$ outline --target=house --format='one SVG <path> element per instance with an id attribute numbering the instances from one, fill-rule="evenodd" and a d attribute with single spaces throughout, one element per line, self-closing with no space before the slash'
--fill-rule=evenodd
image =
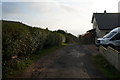
<path id="1" fill-rule="evenodd" d="M 102 37 L 106 34 L 111 30 L 119 26 L 120 26 L 120 13 L 107 13 L 105 10 L 104 13 L 93 13 L 92 19 L 91 23 L 93 23 L 93 29 L 95 29 L 96 36 L 95 34 L 95 40 L 98 38 Z"/>
<path id="2" fill-rule="evenodd" d="M 88 30 L 85 34 L 81 35 L 79 35 L 79 38 L 80 42 L 87 44 L 91 44 L 95 43 L 95 36 L 94 38 L 95 34 L 95 29 L 90 29 L 92 30 Z"/>

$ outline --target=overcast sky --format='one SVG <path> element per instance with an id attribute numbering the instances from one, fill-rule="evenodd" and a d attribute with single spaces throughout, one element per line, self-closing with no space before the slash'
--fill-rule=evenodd
<path id="1" fill-rule="evenodd" d="M 119 0 L 2 0 L 2 3 L 0 3 L 0 12 L 1 12 L 2 9 L 2 15 L 0 14 L 0 18 L 6 19 L 9 20 L 19 21 L 29 25 L 39 27 L 44 28 L 48 27 L 48 29 L 53 30 L 61 29 L 66 30 L 71 33 L 77 36 L 78 34 L 82 34 L 86 32 L 88 30 L 92 29 L 92 26 L 91 21 L 93 13 L 103 13 L 105 9 L 109 13 L 114 13 L 118 12 L 118 4 Z"/>

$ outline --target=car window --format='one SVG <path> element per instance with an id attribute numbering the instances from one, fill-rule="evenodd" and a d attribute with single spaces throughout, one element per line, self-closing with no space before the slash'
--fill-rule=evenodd
<path id="1" fill-rule="evenodd" d="M 120 40 L 120 33 L 119 33 L 115 35 L 112 39 L 113 40 Z"/>
<path id="2" fill-rule="evenodd" d="M 116 34 L 116 32 L 112 32 L 110 33 L 109 33 L 102 38 L 109 38 Z"/>

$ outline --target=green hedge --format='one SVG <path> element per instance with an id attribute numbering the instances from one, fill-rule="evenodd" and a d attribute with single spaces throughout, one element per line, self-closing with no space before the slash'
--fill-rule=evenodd
<path id="1" fill-rule="evenodd" d="M 61 36 L 57 33 L 50 31 L 46 29 L 43 29 L 34 27 L 30 27 L 24 24 L 17 22 L 3 21 L 2 27 L 3 33 L 2 31 L 3 43 L 2 41 L 3 45 L 3 59 L 7 60 L 11 59 L 12 56 L 18 56 L 18 57 L 31 55 L 32 54 L 38 50 L 40 50 L 44 48 L 52 47 L 53 46 L 60 45 L 62 41 L 62 40 Z"/>
<path id="2" fill-rule="evenodd" d="M 70 43 L 74 44 L 72 43 L 79 43 L 79 39 L 77 37 L 70 33 L 65 32 L 67 31 L 62 30 L 56 30 L 58 31 L 54 31 L 63 35 L 64 42 L 63 40 L 63 42 L 70 44 Z"/>
<path id="3" fill-rule="evenodd" d="M 31 27 L 27 25 L 23 24 L 19 22 L 6 21 L 2 21 L 2 45 L 3 65 L 4 70 L 5 70 L 9 67 L 8 66 L 12 68 L 10 65 L 7 65 L 8 62 L 13 62 L 12 58 L 10 57 L 15 56 L 16 56 L 18 57 L 16 58 L 21 60 L 33 54 L 35 54 L 38 52 L 36 51 L 41 51 L 42 49 L 51 47 L 55 46 L 59 45 L 57 46 L 61 45 L 62 41 L 62 37 L 58 33 L 47 30 L 49 29 L 44 29 L 33 27 Z"/>

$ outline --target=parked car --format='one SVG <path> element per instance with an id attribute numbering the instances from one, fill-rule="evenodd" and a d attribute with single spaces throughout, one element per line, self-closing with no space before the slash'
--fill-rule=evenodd
<path id="1" fill-rule="evenodd" d="M 119 46 L 120 48 L 120 27 L 116 28 L 111 31 L 102 38 L 98 38 L 96 42 L 96 45 L 98 46 L 102 45 L 105 46 L 118 47 Z"/>

